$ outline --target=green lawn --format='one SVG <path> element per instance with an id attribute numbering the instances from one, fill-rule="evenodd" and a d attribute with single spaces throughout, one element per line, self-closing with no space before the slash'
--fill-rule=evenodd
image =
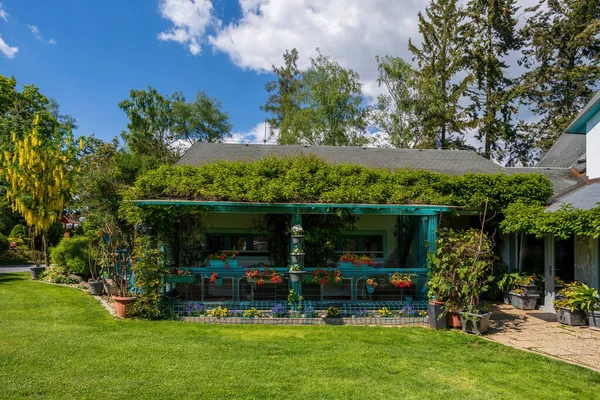
<path id="1" fill-rule="evenodd" d="M 0 274 L 0 398 L 36 397 L 51 398 L 127 399 L 132 398 L 242 398 L 299 399 L 366 398 L 506 399 L 510 398 L 553 399 L 596 399 L 600 390 L 600 375 L 588 370 L 509 348 L 457 332 L 438 332 L 419 327 L 410 328 L 308 326 L 219 326 L 174 322 L 121 321 L 112 319 L 96 300 L 78 290 L 31 281 L 28 274 Z"/>

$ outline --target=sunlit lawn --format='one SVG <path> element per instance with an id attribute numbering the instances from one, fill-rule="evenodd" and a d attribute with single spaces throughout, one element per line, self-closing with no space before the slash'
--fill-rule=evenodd
<path id="1" fill-rule="evenodd" d="M 28 274 L 0 274 L 0 398 L 36 397 L 43 398 L 135 399 L 142 398 L 213 398 L 328 399 L 334 398 L 389 399 L 417 398 L 452 399 L 480 398 L 485 399 L 587 399 L 596 398 L 600 392 L 600 375 L 588 370 L 513 349 L 457 332 L 438 332 L 419 327 L 404 328 L 331 326 L 215 326 L 167 321 L 115 320 L 89 295 L 74 289 L 31 281 Z"/>

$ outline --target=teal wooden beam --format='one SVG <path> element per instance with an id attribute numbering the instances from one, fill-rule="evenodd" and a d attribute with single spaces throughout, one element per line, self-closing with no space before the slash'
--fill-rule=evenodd
<path id="1" fill-rule="evenodd" d="M 132 202 L 141 207 L 146 206 L 187 206 L 198 207 L 204 209 L 208 212 L 219 213 L 247 213 L 254 214 L 258 213 L 281 214 L 336 214 L 341 210 L 346 210 L 355 215 L 420 215 L 425 216 L 432 215 L 436 215 L 441 212 L 448 212 L 449 210 L 458 207 L 439 205 L 408 205 L 386 204 L 344 204 L 308 203 L 256 203 L 234 202 L 217 202 L 182 200 L 133 200 Z"/>

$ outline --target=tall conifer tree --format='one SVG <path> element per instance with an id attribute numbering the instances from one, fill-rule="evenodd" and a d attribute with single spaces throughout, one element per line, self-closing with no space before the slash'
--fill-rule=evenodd
<path id="1" fill-rule="evenodd" d="M 468 18 L 464 31 L 464 38 L 467 49 L 467 59 L 468 67 L 474 78 L 474 83 L 471 87 L 471 93 L 477 129 L 477 137 L 483 144 L 483 154 L 487 159 L 494 158 L 502 162 L 505 158 L 505 151 L 500 142 L 508 142 L 513 141 L 515 132 L 511 119 L 511 115 L 514 110 L 511 106 L 510 89 L 512 82 L 506 77 L 505 71 L 508 67 L 503 58 L 512 50 L 518 50 L 520 46 L 516 29 L 517 20 L 515 14 L 518 9 L 515 4 L 517 0 L 470 0 L 467 4 L 466 11 Z"/>
<path id="2" fill-rule="evenodd" d="M 420 48 L 409 39 L 409 49 L 413 54 L 420 70 L 419 88 L 431 102 L 425 121 L 425 129 L 440 148 L 454 147 L 462 142 L 462 137 L 468 124 L 466 112 L 460 105 L 461 98 L 465 95 L 469 84 L 472 80 L 471 75 L 461 78 L 457 76 L 465 67 L 465 59 L 464 46 L 460 39 L 460 32 L 463 27 L 464 13 L 457 5 L 457 0 L 432 0 L 426 9 L 425 14 L 419 13 L 419 30 L 422 36 L 422 43 Z"/>
<path id="3" fill-rule="evenodd" d="M 538 5 L 527 10 L 533 12 L 521 32 L 526 44 L 520 63 L 528 69 L 521 79 L 520 91 L 522 100 L 530 106 L 533 113 L 541 117 L 539 121 L 528 124 L 530 134 L 534 136 L 541 151 L 547 150 L 573 119 L 594 93 L 600 80 L 600 0 L 541 0 Z"/>

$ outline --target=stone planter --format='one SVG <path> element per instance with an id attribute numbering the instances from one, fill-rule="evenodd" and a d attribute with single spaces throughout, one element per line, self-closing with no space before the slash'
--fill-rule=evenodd
<path id="1" fill-rule="evenodd" d="M 299 245 L 303 243 L 304 235 L 293 235 L 291 236 L 292 240 L 292 243 L 295 245 Z"/>
<path id="2" fill-rule="evenodd" d="M 461 320 L 462 328 L 463 332 L 467 333 L 471 333 L 479 335 L 487 333 L 489 326 L 489 321 L 492 313 L 483 313 L 479 312 L 477 313 L 473 313 L 463 312 L 461 315 Z"/>
<path id="3" fill-rule="evenodd" d="M 31 274 L 33 279 L 35 280 L 40 279 L 40 274 L 44 271 L 46 267 L 45 266 L 43 266 L 38 267 L 30 267 Z"/>
<path id="4" fill-rule="evenodd" d="M 524 290 L 526 295 L 537 295 L 539 294 L 539 290 L 538 286 L 534 285 L 527 286 L 523 285 L 517 285 L 517 287 L 522 289 Z"/>
<path id="5" fill-rule="evenodd" d="M 588 313 L 588 323 L 590 328 L 595 328 L 600 329 L 600 311 L 593 311 Z"/>
<path id="6" fill-rule="evenodd" d="M 572 312 L 568 309 L 561 308 L 556 310 L 556 314 L 558 322 L 562 324 L 573 326 L 582 326 L 587 325 L 587 317 L 584 312 L 579 310 Z"/>
<path id="7" fill-rule="evenodd" d="M 112 298 L 114 303 L 115 311 L 116 315 L 121 318 L 126 318 L 132 305 L 136 301 L 136 297 L 125 297 L 113 296 Z"/>
<path id="8" fill-rule="evenodd" d="M 304 280 L 306 273 L 306 271 L 289 271 L 290 279 L 291 282 L 295 282 L 296 283 L 301 282 Z"/>
<path id="9" fill-rule="evenodd" d="M 518 309 L 523 310 L 535 310 L 536 306 L 539 295 L 518 294 L 510 291 L 510 301 L 512 306 Z"/>
<path id="10" fill-rule="evenodd" d="M 430 301 L 428 305 L 428 310 L 429 322 L 431 329 L 438 330 L 447 329 L 446 319 L 442 315 L 444 311 L 444 307 L 443 303 L 435 302 Z"/>
<path id="11" fill-rule="evenodd" d="M 291 260 L 291 264 L 299 265 L 303 265 L 304 263 L 304 258 L 305 254 L 303 253 L 298 253 L 296 254 L 292 253 L 291 255 L 290 253 Z"/>
<path id="12" fill-rule="evenodd" d="M 89 290 L 91 295 L 98 296 L 102 295 L 104 290 L 104 285 L 102 281 L 88 281 Z"/>

